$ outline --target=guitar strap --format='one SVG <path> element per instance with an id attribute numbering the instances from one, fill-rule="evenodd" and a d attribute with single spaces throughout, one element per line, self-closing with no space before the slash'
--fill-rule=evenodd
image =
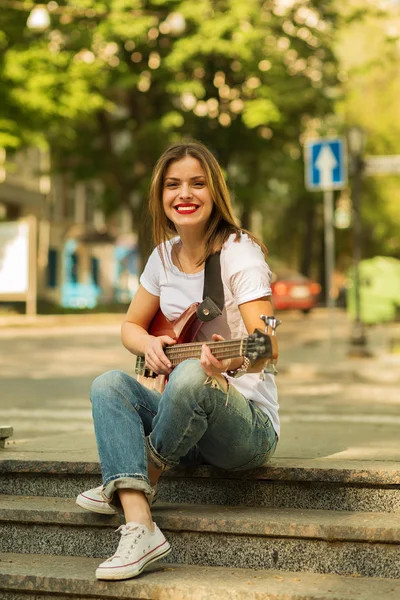
<path id="1" fill-rule="evenodd" d="M 205 322 L 210 321 L 222 314 L 222 312 L 224 305 L 224 294 L 223 285 L 221 277 L 220 256 L 220 250 L 207 258 L 205 265 L 205 269 L 203 295 L 203 301 L 198 307 L 196 312 L 198 319 Z"/>

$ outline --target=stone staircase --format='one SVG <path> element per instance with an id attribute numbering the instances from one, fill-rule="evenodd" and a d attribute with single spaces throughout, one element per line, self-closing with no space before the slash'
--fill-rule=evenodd
<path id="1" fill-rule="evenodd" d="M 400 600 L 400 470 L 376 463 L 346 462 L 273 460 L 270 467 L 246 473 L 228 473 L 205 467 L 183 471 L 175 470 L 164 475 L 160 484 L 159 502 L 153 507 L 153 517 L 171 543 L 173 549 L 166 562 L 153 564 L 138 578 L 120 582 L 95 581 L 94 572 L 101 558 L 109 556 L 117 545 L 120 517 L 109 517 L 86 512 L 74 503 L 77 492 L 101 484 L 99 465 L 94 462 L 79 462 L 14 459 L 5 451 L 0 458 L 0 598 L 6 600 L 62 600 L 101 598 L 163 600 L 312 600 Z"/>

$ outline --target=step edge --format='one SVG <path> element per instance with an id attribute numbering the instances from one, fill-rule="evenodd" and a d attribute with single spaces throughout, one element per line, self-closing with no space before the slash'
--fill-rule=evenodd
<path id="1" fill-rule="evenodd" d="M 173 577 L 174 573 L 188 572 L 192 581 L 193 574 L 199 573 L 217 576 L 220 588 L 210 593 L 210 588 L 204 587 L 207 595 L 195 596 L 201 600 L 208 598 L 212 600 L 233 598 L 237 599 L 245 596 L 233 595 L 226 588 L 226 581 L 234 575 L 237 583 L 237 575 L 247 580 L 253 577 L 263 581 L 263 588 L 268 581 L 268 600 L 282 599 L 289 600 L 292 596 L 282 590 L 282 582 L 289 583 L 294 578 L 296 582 L 293 600 L 304 600 L 328 598 L 327 593 L 311 595 L 309 589 L 319 581 L 324 589 L 333 584 L 355 584 L 359 592 L 364 587 L 374 593 L 386 587 L 385 600 L 396 600 L 400 592 L 400 581 L 392 579 L 369 577 L 354 577 L 347 575 L 341 575 L 269 570 L 264 571 L 223 567 L 200 567 L 192 565 L 159 564 L 159 569 L 145 572 L 140 578 L 110 583 L 100 583 L 94 577 L 94 571 L 99 559 L 88 559 L 84 561 L 86 569 L 91 569 L 91 575 L 87 574 L 84 584 L 87 590 L 86 596 L 116 598 L 123 600 L 133 597 L 132 592 L 136 590 L 135 597 L 150 598 L 149 591 L 162 587 L 165 591 L 165 598 L 170 597 L 167 590 L 177 589 L 177 584 Z M 78 593 L 82 594 L 82 590 L 69 584 L 69 594 L 61 588 L 63 580 L 71 582 L 71 578 L 59 578 L 53 574 L 41 575 L 24 574 L 19 577 L 29 577 L 29 591 L 34 593 L 41 592 L 64 594 L 66 596 Z M 7 574 L 0 572 L 0 589 L 11 591 L 28 591 L 23 581 L 7 584 Z M 56 564 L 64 562 L 66 557 L 53 557 L 49 555 L 30 555 L 31 560 L 35 558 L 43 563 L 43 558 Z M 246 581 L 246 600 L 260 599 L 259 591 L 252 590 Z M 180 595 L 182 600 L 189 600 L 193 598 L 191 584 L 184 595 Z M 11 558 L 15 560 L 22 555 L 0 554 L 0 562 Z M 337 592 L 337 596 L 329 594 L 329 600 L 343 599 L 343 592 Z M 77 557 L 68 557 L 70 563 L 75 560 L 82 564 L 82 559 Z M 146 589 L 146 595 L 139 595 L 141 586 Z M 303 593 L 299 588 L 299 581 L 306 587 Z M 278 587 L 277 591 L 271 590 L 271 583 Z M 165 576 L 171 580 L 169 584 L 165 582 Z M 347 600 L 351 600 L 352 596 L 346 595 Z M 230 577 L 223 577 L 229 573 Z M 92 589 L 98 587 L 99 591 Z"/>
<path id="2" fill-rule="evenodd" d="M 365 462 L 357 466 L 352 460 L 352 466 L 335 465 L 306 465 L 294 460 L 294 465 L 277 463 L 254 470 L 246 471 L 223 471 L 210 466 L 203 466 L 192 469 L 172 469 L 164 473 L 163 477 L 175 479 L 208 479 L 268 481 L 311 482 L 340 483 L 347 483 L 356 486 L 368 484 L 373 485 L 389 485 L 400 486 L 400 463 L 394 462 L 395 468 L 388 467 L 387 462 L 378 469 L 375 462 L 369 469 Z M 24 460 L 19 459 L 3 458 L 0 462 L 0 474 L 36 474 L 41 473 L 46 476 L 101 475 L 100 463 L 88 461 Z"/>
<path id="3" fill-rule="evenodd" d="M 238 522 L 237 515 L 230 514 L 228 509 L 225 515 L 221 514 L 224 507 L 214 506 L 216 512 L 220 513 L 217 517 L 213 516 L 212 505 L 205 505 L 161 503 L 153 508 L 153 516 L 162 530 L 176 533 L 183 532 L 223 535 L 316 540 L 329 542 L 364 543 L 394 545 L 400 544 L 400 516 L 398 514 L 399 525 L 392 527 L 394 513 L 379 513 L 348 511 L 334 511 L 315 509 L 282 509 L 258 507 L 238 507 L 242 513 L 250 514 L 250 522 L 245 519 Z M 53 527 L 114 528 L 124 521 L 118 516 L 99 515 L 77 507 L 72 499 L 69 503 L 74 510 L 70 512 L 64 509 L 57 510 L 52 508 L 34 509 L 16 509 L 11 506 L 2 508 L 0 495 L 0 523 L 25 524 Z M 324 517 L 333 515 L 345 523 L 324 523 Z M 256 511 L 264 513 L 265 517 L 262 522 L 251 519 L 251 515 Z M 179 510 L 197 510 L 196 514 L 172 514 L 175 508 Z M 347 519 L 358 516 L 367 523 L 349 523 Z M 380 522 L 377 526 L 369 525 L 367 521 L 380 516 Z M 303 522 L 297 523 L 295 518 L 306 515 L 310 519 Z M 44 500 L 40 497 L 34 497 L 37 504 Z M 63 504 L 69 504 L 67 498 Z M 47 497 L 44 503 L 49 503 Z"/>

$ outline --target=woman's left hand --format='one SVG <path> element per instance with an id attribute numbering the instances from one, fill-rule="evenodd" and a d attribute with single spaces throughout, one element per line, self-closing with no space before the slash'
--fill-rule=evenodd
<path id="1" fill-rule="evenodd" d="M 220 360 L 218 360 L 212 353 L 209 347 L 205 343 L 202 347 L 202 351 L 201 355 L 200 360 L 201 365 L 205 373 L 210 376 L 214 375 L 218 375 L 228 370 L 230 366 L 231 362 L 231 358 Z M 212 337 L 213 341 L 222 341 L 225 339 L 223 337 L 217 334 L 213 334 Z"/>

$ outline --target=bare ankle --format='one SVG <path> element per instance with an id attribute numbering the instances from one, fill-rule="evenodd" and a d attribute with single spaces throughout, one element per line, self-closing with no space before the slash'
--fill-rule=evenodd
<path id="1" fill-rule="evenodd" d="M 126 522 L 136 522 L 144 525 L 152 531 L 153 531 L 154 527 L 148 502 L 144 493 L 140 491 L 128 489 L 118 489 L 119 496 L 123 509 Z"/>
<path id="2" fill-rule="evenodd" d="M 146 518 L 141 518 L 143 519 L 136 519 L 135 522 L 145 526 L 151 533 L 153 533 L 155 528 L 154 525 L 154 523 L 150 517 L 150 519 Z M 130 521 L 126 521 L 127 523 Z"/>

